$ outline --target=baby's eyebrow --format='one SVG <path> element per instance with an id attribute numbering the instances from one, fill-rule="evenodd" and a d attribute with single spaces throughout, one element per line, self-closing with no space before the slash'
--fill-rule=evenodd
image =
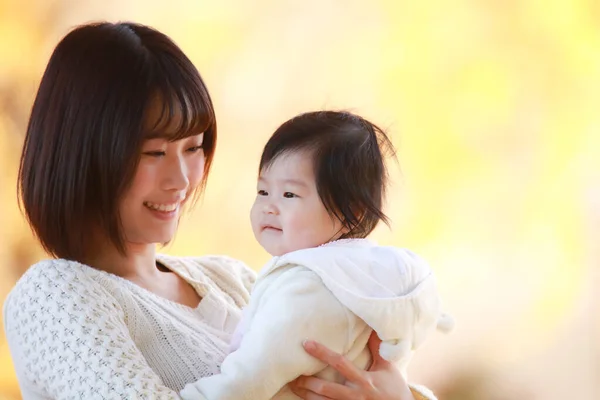
<path id="1" fill-rule="evenodd" d="M 298 179 L 289 178 L 287 179 L 282 179 L 277 181 L 283 184 L 289 184 L 298 186 L 303 187 L 308 187 L 308 184 L 303 181 Z M 259 175 L 258 182 L 263 183 L 267 183 L 268 181 L 267 179 Z"/>
<path id="2" fill-rule="evenodd" d="M 296 179 L 285 179 L 281 182 L 285 183 L 299 186 L 306 187 L 308 186 L 304 181 Z"/>

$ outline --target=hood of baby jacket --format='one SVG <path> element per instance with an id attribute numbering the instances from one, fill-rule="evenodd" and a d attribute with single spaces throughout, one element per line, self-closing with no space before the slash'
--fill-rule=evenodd
<path id="1" fill-rule="evenodd" d="M 380 246 L 371 240 L 363 239 L 352 239 L 333 242 L 319 247 L 294 251 L 273 259 L 271 263 L 260 273 L 259 279 L 282 267 L 293 265 L 299 265 L 309 269 L 318 275 L 326 286 L 342 304 L 364 321 L 374 330 L 382 340 L 380 354 L 386 360 L 395 362 L 407 357 L 435 330 L 450 331 L 453 326 L 453 319 L 442 311 L 442 305 L 431 268 L 422 258 L 409 250 L 390 246 Z"/>

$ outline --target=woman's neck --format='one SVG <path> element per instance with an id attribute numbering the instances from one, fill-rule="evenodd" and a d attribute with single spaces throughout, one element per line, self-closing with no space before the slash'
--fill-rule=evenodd
<path id="1" fill-rule="evenodd" d="M 130 243 L 126 245 L 126 256 L 121 253 L 112 245 L 101 246 L 101 250 L 94 253 L 94 255 L 85 260 L 86 264 L 92 267 L 121 277 L 129 280 L 136 281 L 150 279 L 162 273 L 157 269 L 156 260 L 156 248 L 154 244 L 132 244 Z"/>

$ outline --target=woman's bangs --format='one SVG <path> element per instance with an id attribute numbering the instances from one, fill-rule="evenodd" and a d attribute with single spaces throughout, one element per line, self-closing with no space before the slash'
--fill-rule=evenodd
<path id="1" fill-rule="evenodd" d="M 204 104 L 203 98 L 193 91 L 187 90 L 180 88 L 165 88 L 158 93 L 161 105 L 158 115 L 149 135 L 154 136 L 166 137 L 170 141 L 175 141 L 209 131 L 214 122 L 214 116 L 210 109 Z"/>

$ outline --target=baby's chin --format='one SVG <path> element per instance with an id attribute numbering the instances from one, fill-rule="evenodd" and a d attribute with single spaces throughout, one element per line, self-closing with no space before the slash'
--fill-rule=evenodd
<path id="1" fill-rule="evenodd" d="M 268 247 L 262 246 L 265 251 L 273 257 L 277 257 L 282 256 L 288 253 L 290 252 L 282 249 L 275 249 Z"/>
<path id="2" fill-rule="evenodd" d="M 279 247 L 276 248 L 272 246 L 266 246 L 262 245 L 263 249 L 273 257 L 279 257 L 292 252 L 306 249 L 318 247 L 318 245 L 310 246 L 299 246 L 283 248 Z"/>
<path id="3" fill-rule="evenodd" d="M 260 243 L 264 250 L 268 253 L 273 257 L 277 257 L 282 256 L 293 251 L 298 250 L 298 249 L 289 248 L 286 246 L 277 245 L 266 243 L 265 244 L 261 243 Z"/>

